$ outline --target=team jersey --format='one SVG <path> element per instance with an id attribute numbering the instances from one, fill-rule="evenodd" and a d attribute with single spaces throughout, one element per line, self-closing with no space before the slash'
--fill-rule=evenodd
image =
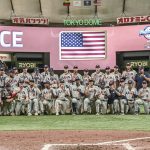
<path id="1" fill-rule="evenodd" d="M 129 79 L 130 80 L 134 81 L 135 79 L 136 74 L 137 74 L 135 70 L 132 70 L 128 71 L 123 71 L 122 76 L 123 77 L 125 78 L 125 83 L 128 83 Z"/>
<path id="2" fill-rule="evenodd" d="M 104 75 L 102 72 L 96 73 L 98 72 L 93 72 L 95 73 L 92 73 L 91 77 L 94 81 L 95 86 L 96 85 L 100 85 L 98 84 L 103 81 Z"/>
<path id="3" fill-rule="evenodd" d="M 86 97 L 90 99 L 96 98 L 95 97 L 97 93 L 98 89 L 98 87 L 94 85 L 92 86 L 87 86 L 85 89 Z"/>
<path id="4" fill-rule="evenodd" d="M 76 83 L 75 85 L 71 85 L 70 88 L 72 98 L 75 98 L 80 99 L 83 95 L 85 91 L 85 87 L 82 85 L 77 86 Z"/>
<path id="5" fill-rule="evenodd" d="M 52 93 L 51 89 L 45 88 L 44 90 L 43 88 L 42 94 L 42 98 L 46 100 L 51 100 L 52 98 Z"/>
<path id="6" fill-rule="evenodd" d="M 138 95 L 141 99 L 146 100 L 150 100 L 150 88 L 148 87 L 146 88 L 141 88 L 138 93 Z"/>
<path id="7" fill-rule="evenodd" d="M 32 76 L 28 73 L 20 73 L 19 76 L 19 80 L 31 80 L 32 78 Z"/>
<path id="8" fill-rule="evenodd" d="M 130 90 L 128 86 L 126 89 L 125 87 L 125 91 L 124 89 L 123 95 L 125 95 L 126 99 L 129 100 L 134 100 L 138 93 L 137 92 L 136 88 L 132 87 Z"/>
<path id="9" fill-rule="evenodd" d="M 111 81 L 116 82 L 116 79 L 114 74 L 112 73 L 106 74 L 105 72 L 104 77 L 105 87 L 108 87 L 110 82 Z"/>
<path id="10" fill-rule="evenodd" d="M 29 95 L 29 99 L 32 99 L 30 100 L 34 99 L 38 99 L 40 94 L 41 94 L 41 90 L 40 92 L 39 88 L 35 87 L 31 87 L 31 85 L 28 89 Z"/>
<path id="11" fill-rule="evenodd" d="M 85 86 L 90 82 L 88 81 L 92 78 L 88 75 L 83 75 L 83 85 Z"/>

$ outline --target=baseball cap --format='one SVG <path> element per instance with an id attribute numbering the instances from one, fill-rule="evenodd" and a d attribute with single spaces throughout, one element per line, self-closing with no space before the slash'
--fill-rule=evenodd
<path id="1" fill-rule="evenodd" d="M 94 80 L 92 79 L 90 79 L 89 82 L 94 82 Z"/>
<path id="2" fill-rule="evenodd" d="M 115 82 L 111 81 L 110 80 L 109 85 L 113 85 L 114 83 Z"/>
<path id="3" fill-rule="evenodd" d="M 60 80 L 60 83 L 64 83 L 64 80 Z"/>
<path id="4" fill-rule="evenodd" d="M 120 82 L 124 82 L 125 81 L 122 77 L 120 80 Z"/>
<path id="5" fill-rule="evenodd" d="M 48 65 L 44 65 L 44 68 L 49 68 L 49 66 Z"/>
<path id="6" fill-rule="evenodd" d="M 109 65 L 108 67 L 107 65 L 106 70 L 110 69 Z"/>
<path id="7" fill-rule="evenodd" d="M 130 81 L 129 79 L 128 84 L 132 84 L 133 83 L 131 79 Z"/>
<path id="8" fill-rule="evenodd" d="M 96 65 L 95 68 L 100 68 L 100 65 Z"/>
<path id="9" fill-rule="evenodd" d="M 28 80 L 31 82 L 34 82 L 34 80 L 32 79 Z"/>
<path id="10" fill-rule="evenodd" d="M 1 66 L 0 71 L 4 71 L 4 68 L 2 67 Z"/>
<path id="11" fill-rule="evenodd" d="M 68 65 L 65 65 L 64 67 L 65 69 L 69 68 Z"/>
<path id="12" fill-rule="evenodd" d="M 84 72 L 89 72 L 89 70 L 88 69 L 84 69 Z"/>
<path id="13" fill-rule="evenodd" d="M 118 65 L 115 65 L 114 68 L 119 68 Z"/>
<path id="14" fill-rule="evenodd" d="M 14 70 L 18 70 L 17 67 L 13 67 L 12 69 Z"/>
<path id="15" fill-rule="evenodd" d="M 73 68 L 74 69 L 78 69 L 78 66 L 75 65 Z"/>
<path id="16" fill-rule="evenodd" d="M 130 66 L 131 64 L 130 63 L 126 63 L 126 66 Z"/>
<path id="17" fill-rule="evenodd" d="M 147 81 L 144 80 L 142 83 L 143 84 L 147 84 Z"/>

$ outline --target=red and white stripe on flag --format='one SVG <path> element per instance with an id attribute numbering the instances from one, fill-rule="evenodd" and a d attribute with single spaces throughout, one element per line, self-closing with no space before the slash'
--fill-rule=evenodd
<path id="1" fill-rule="evenodd" d="M 62 33 L 61 31 L 59 38 L 60 43 L 58 44 L 60 45 L 59 50 L 59 56 L 60 60 L 87 60 L 100 59 L 104 59 L 106 56 L 106 32 L 85 32 L 81 31 L 76 32 L 72 31 L 63 31 Z"/>

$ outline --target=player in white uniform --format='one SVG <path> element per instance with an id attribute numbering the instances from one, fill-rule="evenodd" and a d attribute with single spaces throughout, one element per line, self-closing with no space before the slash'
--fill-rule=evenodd
<path id="1" fill-rule="evenodd" d="M 142 87 L 143 88 L 139 89 L 138 94 L 139 100 L 138 98 L 135 102 L 135 114 L 138 114 L 139 108 L 140 108 L 139 105 L 144 105 L 144 108 L 145 114 L 149 114 L 150 112 L 149 108 L 150 110 L 150 87 L 149 89 L 147 81 L 144 80 L 142 83 Z"/>

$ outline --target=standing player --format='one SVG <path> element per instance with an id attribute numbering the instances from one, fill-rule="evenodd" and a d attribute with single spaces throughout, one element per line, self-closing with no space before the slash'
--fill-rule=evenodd
<path id="1" fill-rule="evenodd" d="M 94 85 L 99 86 L 99 85 L 103 80 L 104 75 L 103 77 L 104 74 L 101 72 L 100 67 L 101 66 L 97 65 L 95 67 L 96 71 L 93 73 L 92 73 L 91 77 L 94 81 Z"/>
<path id="2" fill-rule="evenodd" d="M 84 87 L 85 86 L 88 85 L 89 81 L 91 78 L 89 74 L 89 70 L 88 69 L 84 69 L 83 82 Z"/>
<path id="3" fill-rule="evenodd" d="M 68 65 L 65 65 L 64 68 L 64 73 L 60 75 L 60 81 L 64 81 L 64 84 L 68 86 L 70 85 L 70 81 L 72 80 L 71 72 L 70 74 Z"/>
<path id="4" fill-rule="evenodd" d="M 132 80 L 132 81 L 135 87 L 135 82 L 134 82 L 136 74 L 137 74 L 135 70 L 133 70 L 131 65 L 132 64 L 128 63 L 126 65 L 126 69 L 124 72 L 123 70 L 122 77 L 125 78 L 125 83 L 128 84 L 128 81 L 131 80 Z"/>
<path id="5" fill-rule="evenodd" d="M 115 89 L 116 87 L 116 79 L 114 74 L 109 71 L 111 71 L 109 66 L 106 67 L 106 73 L 105 71 L 104 77 L 105 87 L 109 87 L 109 83 L 112 82 L 114 83 Z"/>

